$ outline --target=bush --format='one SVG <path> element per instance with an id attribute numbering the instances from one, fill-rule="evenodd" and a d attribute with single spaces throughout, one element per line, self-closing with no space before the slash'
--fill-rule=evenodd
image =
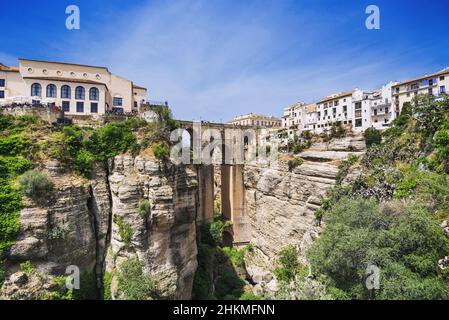
<path id="1" fill-rule="evenodd" d="M 329 288 L 336 288 L 346 296 L 352 299 L 369 299 L 373 296 L 365 287 L 365 271 L 369 265 L 376 265 L 381 271 L 381 287 L 375 294 L 375 299 L 445 299 L 449 290 L 447 286 L 435 267 L 436 262 L 449 251 L 449 241 L 443 234 L 437 223 L 432 218 L 428 211 L 421 206 L 413 206 L 393 203 L 381 206 L 374 200 L 358 199 L 341 199 L 326 216 L 326 228 L 308 252 L 308 259 L 315 274 L 324 276 L 330 280 Z"/>
<path id="2" fill-rule="evenodd" d="M 95 162 L 95 156 L 90 152 L 85 149 L 81 149 L 76 155 L 74 161 L 74 169 L 81 174 L 87 178 L 89 178 L 92 171 L 93 165 Z"/>
<path id="3" fill-rule="evenodd" d="M 227 247 L 223 247 L 223 252 L 228 258 L 231 262 L 233 266 L 238 267 L 244 267 L 245 261 L 244 262 L 245 253 L 245 249 L 241 249 L 241 250 L 235 248 Z"/>
<path id="4" fill-rule="evenodd" d="M 441 166 L 441 170 L 446 173 L 449 173 L 449 130 L 443 130 L 445 129 L 438 131 L 435 135 L 433 145 L 435 149 L 436 153 L 436 158 Z"/>
<path id="5" fill-rule="evenodd" d="M 33 168 L 32 162 L 25 158 L 21 156 L 12 157 L 4 156 L 0 156 L 0 179 L 12 179 L 21 174 Z"/>
<path id="6" fill-rule="evenodd" d="M 132 229 L 131 225 L 130 225 L 124 221 L 123 217 L 117 216 L 114 217 L 114 222 L 116 223 L 119 228 L 119 233 L 120 237 L 124 243 L 126 248 L 129 248 L 131 244 L 132 237 L 134 233 L 133 229 Z"/>
<path id="7" fill-rule="evenodd" d="M 158 160 L 164 160 L 168 159 L 170 155 L 170 151 L 168 146 L 165 143 L 161 142 L 160 142 L 153 145 L 153 152 L 155 156 Z"/>
<path id="8" fill-rule="evenodd" d="M 9 135 L 11 136 L 2 137 L 0 140 L 0 154 L 12 156 L 19 155 L 29 154 L 32 149 L 32 141 L 29 139 L 20 135 Z"/>
<path id="9" fill-rule="evenodd" d="M 118 292 L 121 297 L 126 300 L 150 300 L 154 299 L 156 295 L 154 283 L 148 275 L 143 272 L 143 264 L 137 259 L 129 259 L 124 262 L 120 265 L 118 275 L 117 273 L 118 287 Z"/>
<path id="10" fill-rule="evenodd" d="M 299 255 L 298 251 L 295 246 L 290 245 L 281 250 L 279 254 L 278 267 L 273 271 L 279 281 L 285 282 L 289 282 L 294 281 L 297 275 L 303 275 L 305 267 L 300 264 L 298 260 Z"/>
<path id="11" fill-rule="evenodd" d="M 299 166 L 304 163 L 304 160 L 301 158 L 296 158 L 296 157 L 288 161 L 287 165 L 290 172 L 295 168 Z"/>
<path id="12" fill-rule="evenodd" d="M 146 220 L 148 218 L 149 212 L 150 214 L 151 205 L 150 201 L 148 199 L 144 199 L 139 202 L 139 214 L 143 220 Z"/>
<path id="13" fill-rule="evenodd" d="M 27 196 L 35 201 L 41 201 L 48 198 L 53 189 L 54 185 L 53 183 L 45 173 L 41 172 L 36 169 L 25 172 L 19 179 L 19 182 L 21 186 L 23 193 Z"/>
<path id="14" fill-rule="evenodd" d="M 210 234 L 213 239 L 215 244 L 220 245 L 222 244 L 224 231 L 226 230 L 226 228 L 230 227 L 231 223 L 230 221 L 224 222 L 220 216 L 214 218 L 214 220 L 210 225 Z"/>
<path id="15" fill-rule="evenodd" d="M 366 130 L 364 133 L 365 142 L 367 147 L 368 148 L 375 144 L 380 144 L 382 140 L 382 138 L 381 134 L 378 130 L 373 127 L 371 127 L 367 129 Z"/>

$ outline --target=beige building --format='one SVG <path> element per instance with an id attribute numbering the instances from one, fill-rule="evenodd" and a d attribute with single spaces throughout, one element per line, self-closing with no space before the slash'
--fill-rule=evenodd
<path id="1" fill-rule="evenodd" d="M 437 98 L 447 94 L 449 87 L 449 67 L 438 72 L 429 75 L 425 75 L 421 77 L 401 82 L 398 83 L 392 86 L 392 94 L 394 109 L 393 115 L 395 119 L 400 113 L 405 102 L 409 102 L 416 96 L 419 94 L 429 94 L 434 96 Z"/>
<path id="2" fill-rule="evenodd" d="M 234 118 L 230 121 L 228 123 L 237 125 L 248 126 L 258 126 L 262 127 L 267 128 L 281 127 L 282 123 L 282 121 L 276 117 L 270 116 L 259 115 L 254 113 L 250 113 L 250 114 L 238 116 Z"/>
<path id="3" fill-rule="evenodd" d="M 103 114 L 107 111 L 118 112 L 137 112 L 141 103 L 147 100 L 147 89 L 136 85 L 131 81 L 111 73 L 106 67 L 26 59 L 19 59 L 19 67 L 0 66 L 0 103 L 4 104 L 29 102 L 54 105 L 60 107 L 68 114 Z"/>

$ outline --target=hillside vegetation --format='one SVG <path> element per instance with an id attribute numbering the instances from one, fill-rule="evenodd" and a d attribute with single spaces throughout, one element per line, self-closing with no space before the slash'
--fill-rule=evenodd
<path id="1" fill-rule="evenodd" d="M 401 114 L 384 134 L 380 143 L 375 133 L 369 132 L 370 146 L 365 156 L 361 159 L 352 158 L 341 165 L 339 182 L 323 202 L 322 207 L 316 215 L 325 225 L 323 233 L 308 252 L 308 257 L 314 278 L 326 286 L 327 293 L 334 299 L 447 299 L 449 290 L 449 268 L 443 269 L 438 266 L 438 261 L 449 254 L 449 237 L 441 222 L 449 219 L 449 98 L 438 102 L 429 96 L 418 96 L 412 103 L 404 106 Z M 379 287 L 376 291 L 367 289 L 368 274 L 367 269 L 370 265 L 379 269 Z"/>

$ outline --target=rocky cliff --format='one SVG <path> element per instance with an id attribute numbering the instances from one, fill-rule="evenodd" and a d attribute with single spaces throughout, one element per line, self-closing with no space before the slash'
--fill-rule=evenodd
<path id="1" fill-rule="evenodd" d="M 25 208 L 20 211 L 20 233 L 16 242 L 11 248 L 7 257 L 7 267 L 10 275 L 6 280 L 1 291 L 2 298 L 34 299 L 41 298 L 43 293 L 54 288 L 53 280 L 56 276 L 64 275 L 68 266 L 77 266 L 85 280 L 80 284 L 91 286 L 95 290 L 89 298 L 101 297 L 104 273 L 111 273 L 114 284 L 116 271 L 122 262 L 137 257 L 143 264 L 145 273 L 150 275 L 156 285 L 157 294 L 159 298 L 190 299 L 193 279 L 196 268 L 196 228 L 195 223 L 197 192 L 196 172 L 190 168 L 161 165 L 154 157 L 136 157 L 121 155 L 110 161 L 109 172 L 101 165 L 96 166 L 90 180 L 80 178 L 66 171 L 58 161 L 47 161 L 40 170 L 48 173 L 55 185 L 52 197 L 36 203 L 25 199 Z M 20 263 L 29 263 L 38 277 L 26 275 Z M 118 291 L 117 285 L 112 285 L 112 297 L 117 299 L 124 298 Z M 141 209 L 142 200 L 148 200 L 147 208 Z"/>
<path id="2" fill-rule="evenodd" d="M 144 265 L 145 272 L 149 274 L 156 284 L 160 298 L 183 299 L 190 299 L 191 295 L 193 279 L 197 264 L 196 259 L 196 228 L 195 224 L 197 188 L 196 172 L 190 168 L 171 166 L 163 166 L 153 159 L 135 158 L 128 156 L 120 156 L 115 158 L 111 166 L 110 185 L 112 201 L 112 215 L 111 246 L 107 256 L 106 271 L 112 273 L 123 261 L 137 257 Z M 147 199 L 150 207 L 148 212 L 141 211 L 138 204 Z M 113 277 L 112 294 L 116 299 L 121 297 Z M 124 230 L 129 227 L 133 231 L 127 239 Z"/>
<path id="3" fill-rule="evenodd" d="M 276 262 L 279 251 L 289 245 L 294 245 L 299 251 L 301 263 L 307 264 L 305 253 L 320 232 L 322 227 L 318 225 L 314 213 L 320 206 L 322 200 L 334 185 L 339 171 L 339 166 L 342 160 L 346 160 L 351 154 L 360 155 L 365 148 L 363 137 L 356 136 L 339 139 L 335 139 L 325 143 L 314 144 L 309 150 L 303 152 L 299 156 L 307 160 L 301 162 L 294 168 L 289 167 L 287 161 L 281 161 L 277 170 L 267 169 L 251 166 L 245 166 L 245 197 L 247 218 L 250 226 L 250 242 L 254 248 L 254 254 L 248 256 L 245 262 L 249 274 L 255 284 L 267 285 L 266 289 L 276 290 L 277 285 L 270 274 L 276 266 Z"/>

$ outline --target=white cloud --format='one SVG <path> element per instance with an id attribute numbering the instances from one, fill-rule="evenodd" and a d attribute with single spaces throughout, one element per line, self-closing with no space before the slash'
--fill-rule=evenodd
<path id="1" fill-rule="evenodd" d="M 148 87 L 150 98 L 156 100 L 169 101 L 177 118 L 186 119 L 207 119 L 213 121 L 225 121 L 238 114 L 256 112 L 280 116 L 283 107 L 300 100 L 311 101 L 336 91 L 343 91 L 358 87 L 370 89 L 392 80 L 403 71 L 397 62 L 398 57 L 379 48 L 358 46 L 352 35 L 344 33 L 347 20 L 341 16 L 329 23 L 323 23 L 326 13 L 302 11 L 290 15 L 288 5 L 277 1 L 261 1 L 230 4 L 226 1 L 168 1 L 152 3 L 120 13 L 108 21 L 103 20 L 94 26 L 95 30 L 85 29 L 80 35 L 68 40 L 61 48 L 78 48 L 60 52 L 67 60 L 108 66 L 114 72 L 129 78 L 137 83 Z M 402 59 L 414 53 L 406 52 Z"/>

